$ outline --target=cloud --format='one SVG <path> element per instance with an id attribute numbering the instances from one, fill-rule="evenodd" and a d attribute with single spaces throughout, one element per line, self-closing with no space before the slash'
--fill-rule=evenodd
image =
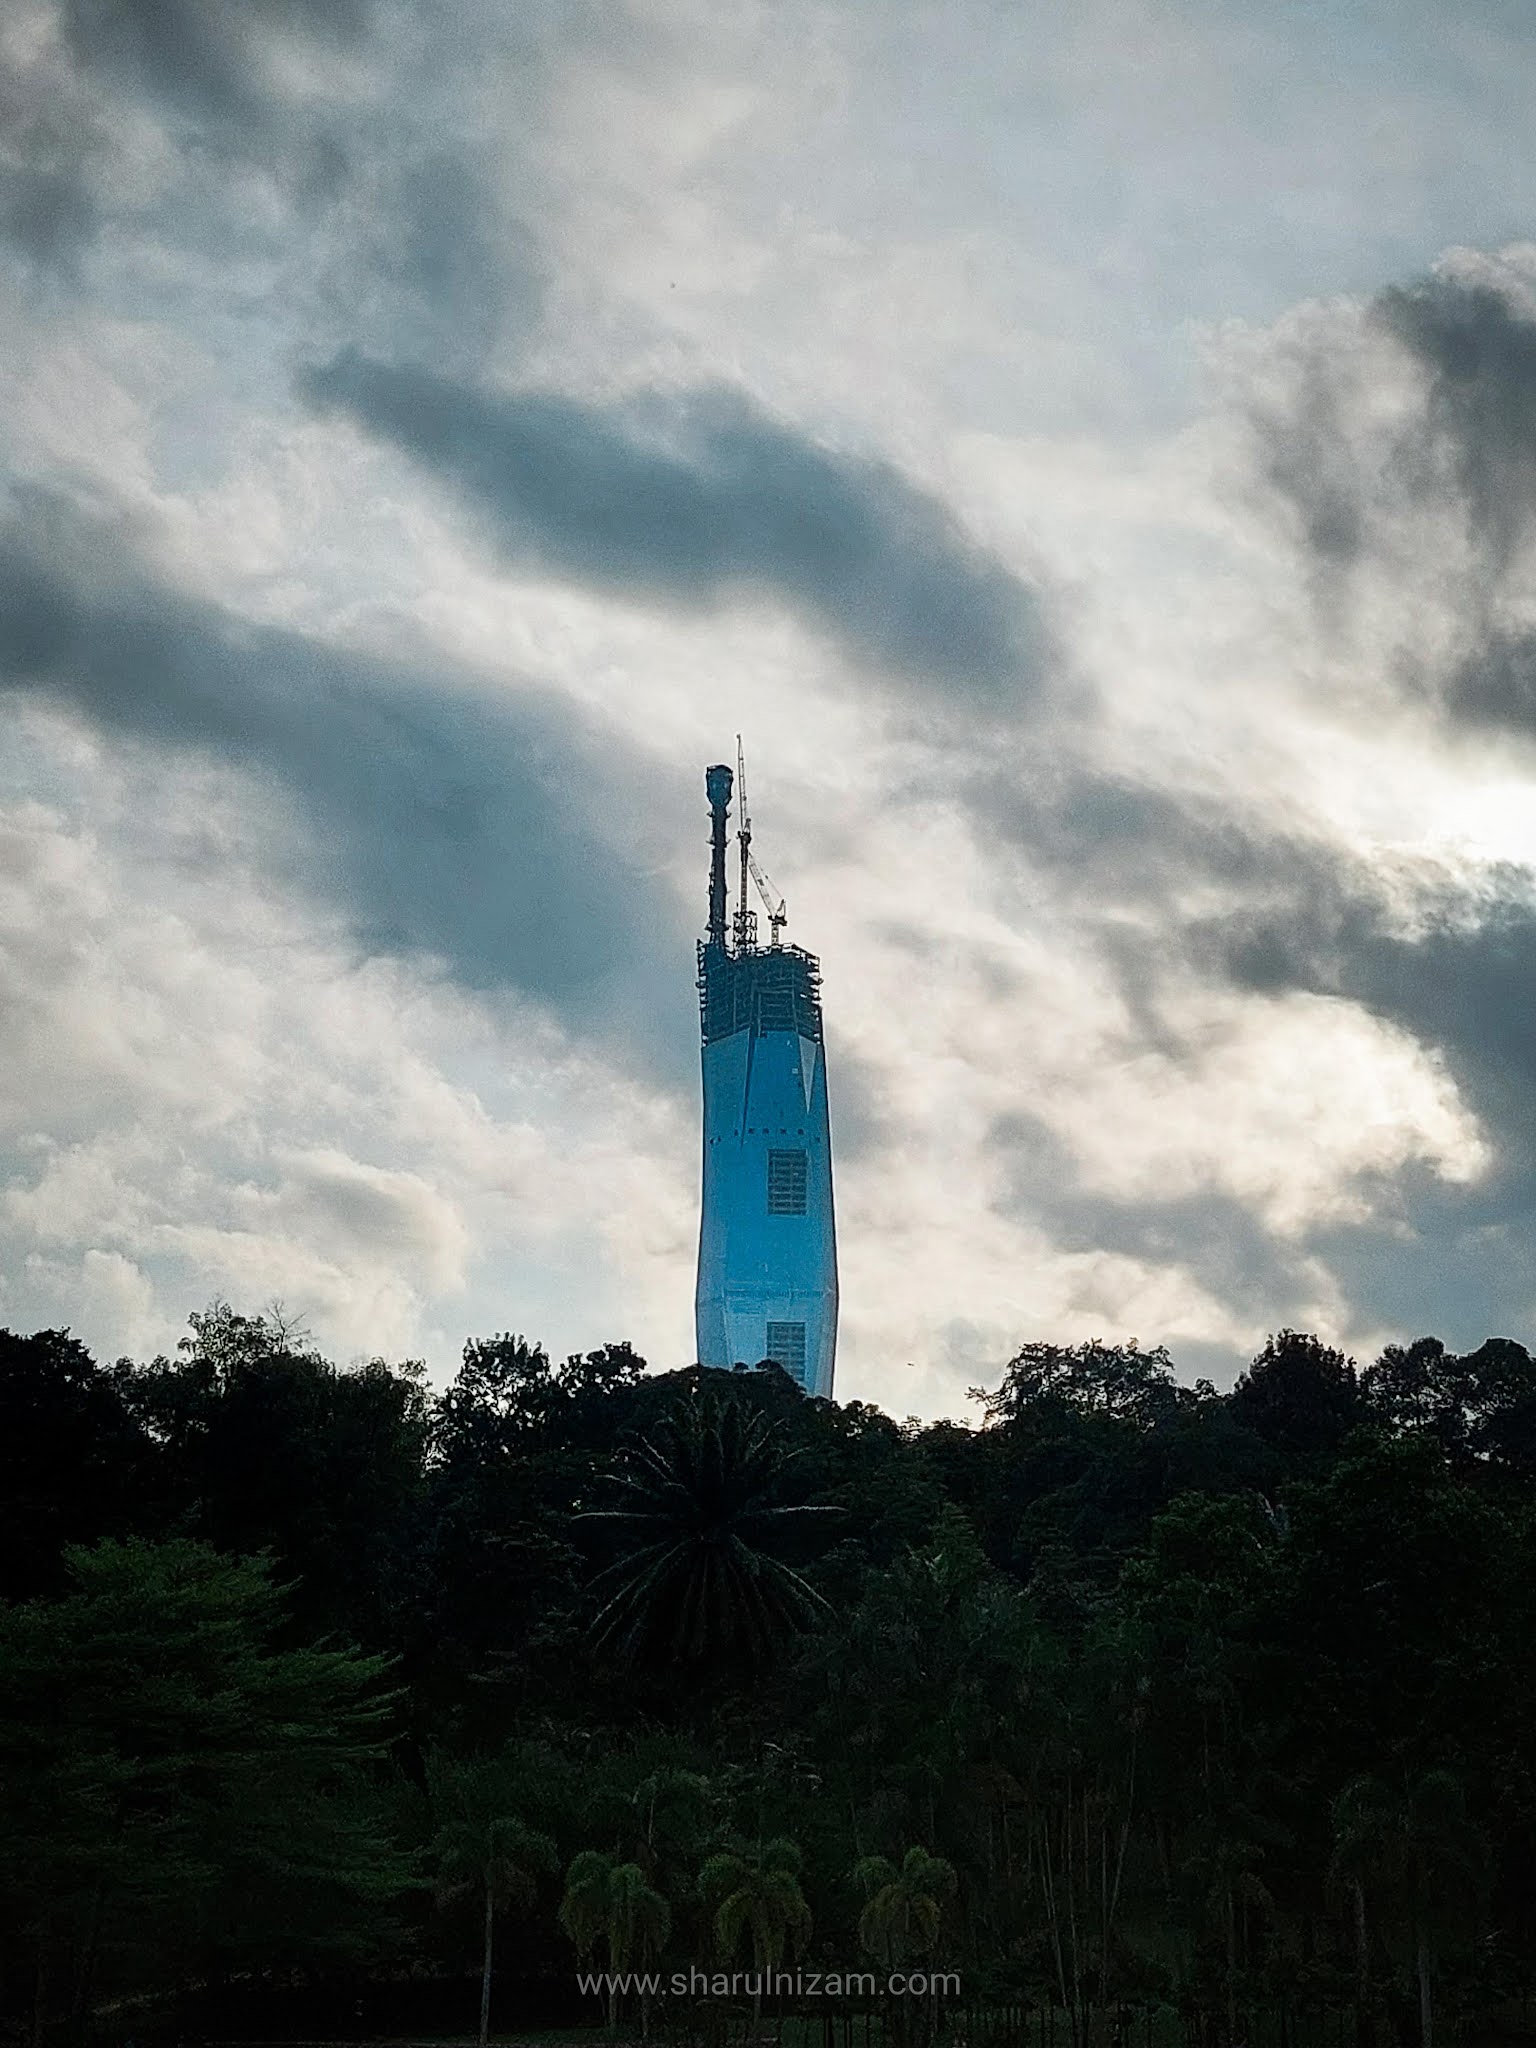
<path id="1" fill-rule="evenodd" d="M 617 892 L 608 879 L 622 853 L 617 837 L 659 803 L 684 799 L 632 757 L 619 764 L 568 703 L 531 686 L 498 689 L 451 669 L 387 659 L 244 618 L 152 579 L 126 555 L 112 533 L 87 526 L 58 502 L 36 497 L 0 529 L 0 685 L 41 693 L 102 727 L 160 747 L 202 753 L 254 776 L 287 799 L 271 858 L 294 885 L 338 904 L 365 946 L 438 958 L 461 985 L 476 990 L 516 989 L 550 1006 L 571 1026 L 602 1032 L 620 1006 L 647 1050 L 676 1069 L 688 1042 L 688 920 L 662 886 L 630 872 Z"/>
<path id="2" fill-rule="evenodd" d="M 1044 744 L 1022 762 L 963 764 L 954 784 L 968 815 L 987 842 L 1021 851 L 1087 910 L 1168 904 L 1170 896 L 1191 882 L 1217 883 L 1231 891 L 1258 891 L 1308 861 L 1299 838 L 1291 839 L 1230 798 L 1161 786 L 1074 756 L 1069 735 Z"/>
<path id="3" fill-rule="evenodd" d="M 1528 532 L 1536 501 L 1536 323 L 1527 280 L 1481 265 L 1469 273 L 1446 270 L 1379 295 L 1372 318 L 1418 362 L 1427 378 L 1422 416 L 1414 422 L 1415 432 L 1450 448 L 1466 512 L 1495 569 L 1503 570 Z M 1404 472 L 1409 487 L 1420 485 L 1426 471 Z"/>
<path id="4" fill-rule="evenodd" d="M 98 178 L 92 174 L 103 153 L 103 126 L 93 93 L 72 73 L 46 15 L 27 15 L 26 0 L 20 0 L 11 34 L 0 40 L 0 242 L 38 272 L 52 272 L 71 286 L 78 282 L 78 260 L 97 232 L 101 211 Z"/>
<path id="5" fill-rule="evenodd" d="M 1281 512 L 1317 596 L 1324 646 L 1375 677 L 1382 700 L 1435 710 L 1449 725 L 1530 733 L 1530 575 L 1536 532 L 1536 246 L 1519 245 L 1494 255 L 1454 249 L 1424 277 L 1380 291 L 1372 301 L 1302 309 L 1271 336 L 1243 404 L 1254 471 L 1270 511 Z"/>
<path id="6" fill-rule="evenodd" d="M 391 1256 L 435 1292 L 462 1289 L 470 1238 L 456 1207 L 419 1174 L 377 1167 L 333 1148 L 312 1148 L 278 1157 L 282 1177 L 274 1189 L 243 1189 L 241 1206 L 248 1224 L 268 1234 L 288 1235 L 344 1267 L 367 1256 Z"/>
<path id="7" fill-rule="evenodd" d="M 741 597 L 776 598 L 928 697 L 967 699 L 973 708 L 1013 709 L 1038 689 L 1044 656 L 1044 633 L 1036 597 L 1004 565 L 970 541 L 943 505 L 887 465 L 833 453 L 722 385 L 673 396 L 655 394 L 605 406 L 546 392 L 500 393 L 348 352 L 301 376 L 302 394 L 408 454 L 488 522 L 501 550 L 512 563 L 615 593 L 691 609 L 709 609 Z"/>
<path id="8" fill-rule="evenodd" d="M 1402 1027 L 1443 1058 L 1495 1147 L 1504 1168 L 1487 1197 L 1495 1203 L 1529 1200 L 1536 1171 L 1536 1046 L 1529 1023 L 1536 1010 L 1536 898 L 1529 875 L 1495 876 L 1481 895 L 1428 877 L 1406 913 L 1341 868 L 1330 878 L 1316 871 L 1312 885 L 1291 900 L 1212 923 L 1191 935 L 1197 949 L 1241 986 L 1260 991 L 1301 990 L 1343 997 Z"/>
<path id="9" fill-rule="evenodd" d="M 1005 1112 L 989 1135 L 1004 1214 L 1036 1221 L 1060 1255 L 1098 1251 L 1184 1274 L 1235 1317 L 1272 1328 L 1285 1320 L 1346 1333 L 1454 1326 L 1469 1337 L 1519 1320 L 1536 1301 L 1524 1282 L 1536 1232 L 1536 891 L 1525 869 L 1455 862 L 1428 851 L 1388 858 L 1299 813 L 1288 820 L 1256 800 L 1140 784 L 1082 763 L 1045 757 L 1016 779 L 982 768 L 963 784 L 964 799 L 1007 887 L 1040 907 L 1110 972 L 1119 1008 L 1104 1007 L 1087 1075 L 1036 1078 L 1050 1113 Z"/>
<path id="10" fill-rule="evenodd" d="M 79 63 L 110 80 L 148 92 L 170 109 L 237 132 L 261 129 L 270 121 L 274 96 L 265 71 L 272 40 L 285 37 L 326 43 L 354 41 L 366 26 L 369 10 L 365 0 L 65 0 L 63 19 L 70 45 Z"/>
<path id="11" fill-rule="evenodd" d="M 97 230 L 98 211 L 93 194 L 79 176 L 69 171 L 0 163 L 0 237 L 40 267 L 67 271 Z"/>
<path id="12" fill-rule="evenodd" d="M 1273 101 L 1273 37 L 1182 24 L 1168 77 L 1215 90 L 1221 118 L 1176 132 L 1127 51 L 1124 8 L 1099 8 L 1054 42 L 934 18 L 575 5 L 469 3 L 439 36 L 407 0 L 19 0 L 25 104 L 0 85 L 0 259 L 56 278 L 16 297 L 17 467 L 44 478 L 73 462 L 166 522 L 160 563 L 32 498 L 0 534 L 0 664 L 59 742 L 40 783 L 104 901 L 89 921 L 26 871 L 37 928 L 8 985 L 29 1062 L 0 1080 L 20 1159 L 9 1276 L 34 1257 L 106 1321 L 203 1284 L 345 1304 L 347 1330 L 413 1330 L 448 1300 L 438 1353 L 510 1292 L 529 1318 L 687 1317 L 695 1177 L 691 906 L 672 899 L 711 721 L 753 729 L 802 930 L 827 956 L 851 1384 L 925 1348 L 964 1384 L 1022 1335 L 1124 1327 L 1236 1347 L 1271 1318 L 1417 1314 L 1426 1287 L 1516 1301 L 1531 1073 L 1517 1034 L 1530 950 L 1521 879 L 1443 863 L 1431 811 L 1476 801 L 1474 763 L 1501 757 L 1512 805 L 1536 697 L 1526 388 L 1533 262 L 1467 256 L 1373 303 L 1314 303 L 1249 336 L 1249 475 L 1296 544 L 1236 524 L 1206 474 L 1227 420 L 1157 438 L 1184 400 L 1191 323 L 1270 320 L 1288 297 L 1401 273 L 1491 216 L 1465 178 L 1289 99 L 1254 157 L 1252 106 Z M 414 1070 L 421 1128 L 408 1142 L 382 1067 L 340 1088 L 334 1064 L 429 998 L 452 1008 L 456 1109 L 436 1105 L 437 1043 Z M 202 866 L 217 898 L 192 937 L 167 928 L 153 1018 L 137 907 L 164 907 Z M 1505 167 L 1521 72 L 1479 142 L 1502 219 L 1521 216 Z M 1335 113 L 1351 71 L 1328 36 L 1301 53 Z M 84 755 L 131 791 L 109 846 Z M 456 1184 L 453 1131 L 507 1088 Z M 551 1044 L 626 1083 L 547 1081 Z M 1298 561 L 1338 631 L 1310 644 Z M 1027 137 L 1008 111 L 1026 75 L 1046 96 Z M 1051 687 L 1070 662 L 1104 681 L 1092 703 Z M 315 363 L 302 396 L 337 425 L 294 417 L 292 364 Z M 1297 110 L 1324 141 L 1295 182 Z M 1041 554 L 1059 566 L 1060 605 L 1031 583 Z M 1380 789 L 1335 802 L 1347 760 Z M 268 936 L 263 910 L 303 927 L 305 947 Z M 1500 1156 L 1480 1182 L 1473 1108 Z M 1000 452 L 985 478 L 968 443 L 981 427 Z M 1506 1272 L 1470 1245 L 1504 1231 Z M 1435 76 L 1458 157 L 1455 88 Z"/>
<path id="13" fill-rule="evenodd" d="M 1536 736 L 1536 635 L 1528 592 L 1536 518 L 1536 249 L 1520 245 L 1495 255 L 1455 249 L 1423 277 L 1382 291 L 1366 305 L 1313 308 L 1282 325 L 1256 372 L 1248 417 L 1256 463 L 1309 568 L 1325 577 L 1328 598 L 1317 614 L 1322 673 L 1337 664 L 1370 699 L 1377 732 L 1422 747 L 1425 717 L 1482 748 L 1483 771 L 1523 772 L 1500 738 Z M 1184 941 L 1198 964 L 1246 989 L 1332 994 L 1406 1030 L 1443 1062 L 1495 1148 L 1498 1169 L 1456 1201 L 1462 1228 L 1536 1207 L 1536 1061 L 1529 1020 L 1536 1011 L 1536 876 L 1521 862 L 1451 860 L 1427 850 L 1389 861 L 1321 839 L 1265 847 L 1261 886 L 1188 922 Z M 1393 1191 L 1382 1189 L 1383 1214 L 1394 1209 Z"/>
<path id="14" fill-rule="evenodd" d="M 1303 547 L 1317 569 L 1348 569 L 1358 561 L 1367 543 L 1366 482 L 1345 429 L 1346 394 L 1335 363 L 1313 357 L 1299 363 L 1295 385 L 1286 391 L 1280 406 L 1253 403 L 1250 418 L 1260 448 L 1259 477 L 1296 513 Z"/>
<path id="15" fill-rule="evenodd" d="M 1536 879 L 1517 865 L 1455 866 L 1429 855 L 1386 862 L 1299 823 L 1292 831 L 1212 800 L 1076 769 L 1021 792 L 985 775 L 971 785 L 971 799 L 1005 844 L 1010 837 L 1034 871 L 1064 893 L 1117 972 L 1137 1043 L 1189 1058 L 1193 1048 L 1179 1045 L 1178 1007 L 1191 982 L 1271 997 L 1298 993 L 1342 1000 L 1399 1029 L 1441 1061 L 1483 1127 L 1501 1164 L 1499 1202 L 1508 1199 L 1512 1182 L 1536 1170 L 1536 1047 L 1528 1023 L 1536 1011 Z M 1456 1200 L 1475 1206 L 1480 1197 L 1464 1190 Z"/>
<path id="16" fill-rule="evenodd" d="M 1013 1113 L 997 1120 L 986 1141 L 1005 1174 L 999 1209 L 1022 1219 L 1044 1219 L 1053 1245 L 1067 1254 L 1105 1253 L 1188 1273 L 1199 1288 L 1245 1323 L 1296 1314 L 1315 1304 L 1316 1286 L 1304 1245 L 1269 1228 L 1255 1206 L 1218 1186 L 1113 1192 L 1089 1185 L 1077 1150 L 1041 1116 Z"/>
<path id="17" fill-rule="evenodd" d="M 489 171 L 467 150 L 421 144 L 414 151 L 398 133 L 389 146 L 369 156 L 355 155 L 346 189 L 337 202 L 328 233 L 334 251 L 320 272 L 318 290 L 319 319 L 327 335 L 360 338 L 397 363 L 418 363 L 470 374 L 497 348 L 516 350 L 537 323 L 545 283 L 541 261 L 527 229 L 492 196 Z"/>
<path id="18" fill-rule="evenodd" d="M 1443 700 L 1453 713 L 1470 725 L 1536 736 L 1536 633 L 1511 627 L 1491 628 L 1478 645 L 1453 666 L 1444 683 Z"/>
<path id="19" fill-rule="evenodd" d="M 80 258 L 95 243 L 110 259 L 102 268 L 132 299 L 147 282 L 155 318 L 197 330 L 218 302 L 226 314 L 244 301 L 240 330 L 206 337 L 220 358 L 271 348 L 274 328 L 318 354 L 356 340 L 396 358 L 472 373 L 497 348 L 516 355 L 536 328 L 547 275 L 522 211 L 537 204 L 515 147 L 477 105 L 489 23 L 470 11 L 453 37 L 435 39 L 426 57 L 410 9 L 351 0 L 67 0 L 55 21 L 39 7 L 35 27 L 0 58 L 0 239 L 32 266 L 80 283 Z M 518 78 L 511 103 L 526 120 L 537 84 Z"/>
<path id="20" fill-rule="evenodd" d="M 57 6 L 16 0 L 32 16 L 27 30 L 13 38 L 0 82 L 0 124 L 14 188 L 9 209 L 33 240 L 46 239 L 48 257 L 76 253 L 91 226 L 103 218 L 114 222 L 118 257 L 141 255 L 135 230 L 150 226 L 154 242 L 185 248 L 203 239 L 211 266 L 223 265 L 271 232 L 276 194 L 311 218 L 344 187 L 365 137 L 370 0 L 64 0 Z"/>
<path id="21" fill-rule="evenodd" d="M 568 1039 L 530 1003 L 474 1001 L 409 959 L 362 959 L 302 899 L 275 892 L 258 862 L 263 840 L 234 773 L 91 733 L 54 709 L 9 703 L 6 720 L 35 784 L 51 761 L 67 774 L 56 805 L 0 800 L 0 1318 L 22 1328 L 68 1322 L 104 1356 L 170 1347 L 189 1307 L 220 1293 L 254 1307 L 280 1293 L 336 1355 L 402 1349 L 450 1372 L 465 1335 L 511 1319 L 577 1345 L 625 1330 L 657 1359 L 685 1356 L 686 1256 L 695 1163 L 690 1111 L 591 1044 Z"/>

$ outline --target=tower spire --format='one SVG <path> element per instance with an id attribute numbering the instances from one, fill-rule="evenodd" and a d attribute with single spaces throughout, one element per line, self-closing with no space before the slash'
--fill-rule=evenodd
<path id="1" fill-rule="evenodd" d="M 726 940 L 726 821 L 732 795 L 733 777 L 731 767 L 718 763 L 706 769 L 706 789 L 712 813 L 711 864 L 709 891 L 708 944 L 724 951 Z"/>

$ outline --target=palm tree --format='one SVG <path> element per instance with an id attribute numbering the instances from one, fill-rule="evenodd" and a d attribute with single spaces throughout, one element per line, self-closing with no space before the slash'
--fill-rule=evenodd
<path id="1" fill-rule="evenodd" d="M 891 1970 L 915 1954 L 932 1954 L 941 1930 L 945 1905 L 955 1897 L 958 1883 L 953 1865 L 915 1845 L 908 1849 L 899 1869 L 881 1855 L 861 1859 L 852 1872 L 853 1881 L 867 1898 L 858 1923 L 860 1943 Z M 897 2003 L 895 2034 L 902 2040 L 912 2039 L 913 2001 Z M 931 1999 L 925 2017 L 932 2019 L 937 2000 Z"/>
<path id="2" fill-rule="evenodd" d="M 439 1901 L 477 1893 L 483 1901 L 483 1954 L 479 2033 L 480 2048 L 485 2048 L 488 2036 L 493 1957 L 494 1918 L 498 1909 L 513 1904 L 527 1906 L 535 1898 L 538 1872 L 557 1868 L 556 1849 L 550 1838 L 525 1823 L 514 1809 L 520 1786 L 515 1771 L 506 1759 L 454 1761 L 433 1753 L 427 1761 L 429 1799 L 437 1824 L 430 1848 L 438 1870 Z"/>
<path id="3" fill-rule="evenodd" d="M 609 1971 L 608 2022 L 611 2031 L 617 2023 L 619 1975 L 643 1966 L 662 1950 L 670 1932 L 670 1908 L 665 1898 L 650 1886 L 640 1866 L 593 1849 L 580 1853 L 571 1863 L 558 1916 L 560 1924 L 585 1962 L 600 1940 L 605 1944 Z M 643 1989 L 640 1995 L 643 2034 L 647 2030 L 649 2002 Z"/>
<path id="4" fill-rule="evenodd" d="M 1254 1837 L 1256 1816 L 1230 1801 L 1219 1815 L 1197 1831 L 1197 1866 L 1203 1883 L 1203 1906 L 1208 1919 L 1219 1927 L 1225 1956 L 1225 1988 L 1228 2038 L 1238 2039 L 1237 1999 L 1240 1928 L 1252 1908 L 1268 1915 L 1274 1912 L 1275 1900 L 1256 1868 L 1264 1856 L 1264 1849 Z"/>
<path id="5" fill-rule="evenodd" d="M 634 1789 L 632 1803 L 640 1829 L 639 1850 L 643 1866 L 654 1880 L 673 1868 L 679 1858 L 690 1855 L 702 1844 L 709 1824 L 711 1792 L 710 1781 L 699 1773 L 672 1766 L 664 1766 L 652 1772 Z"/>
<path id="6" fill-rule="evenodd" d="M 852 1870 L 853 1881 L 867 1898 L 857 1928 L 862 1945 L 892 1968 L 916 1954 L 930 1954 L 937 1943 L 945 1904 L 954 1898 L 957 1888 L 956 1872 L 949 1862 L 915 1846 L 908 1849 L 899 1870 L 883 1856 L 864 1857 Z"/>
<path id="7" fill-rule="evenodd" d="M 768 1546 L 836 1508 L 784 1504 L 776 1497 L 793 1460 L 779 1440 L 778 1428 L 737 1401 L 701 1397 L 680 1405 L 657 1425 L 652 1435 L 628 1447 L 619 1470 L 609 1477 L 621 1495 L 616 1506 L 586 1512 L 581 1520 L 603 1525 L 621 1540 L 621 1554 L 594 1582 L 602 1604 L 593 1623 L 593 1640 L 634 1661 L 643 1657 L 698 1663 L 732 1652 L 760 1662 L 784 1636 L 808 1625 L 827 1605 L 798 1572 L 770 1554 Z"/>
<path id="8" fill-rule="evenodd" d="M 729 1963 L 739 1951 L 744 1937 L 749 1938 L 755 1971 L 754 2000 L 754 2034 L 760 2017 L 763 1974 L 775 1969 L 809 1937 L 812 1918 L 800 1887 L 801 1853 L 793 1842 L 776 1837 L 754 1852 L 726 1851 L 709 1858 L 701 1870 L 698 1887 L 707 1906 L 713 1907 L 713 1930 L 721 1958 Z"/>

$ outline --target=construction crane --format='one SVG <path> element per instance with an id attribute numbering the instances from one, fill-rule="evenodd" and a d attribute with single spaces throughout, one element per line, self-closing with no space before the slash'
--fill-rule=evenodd
<path id="1" fill-rule="evenodd" d="M 751 824 L 747 804 L 744 759 L 741 737 L 738 733 L 737 793 L 740 806 L 738 836 L 741 861 L 741 876 L 734 934 L 738 951 L 749 949 L 756 941 L 756 915 L 747 905 L 747 878 L 750 873 L 768 915 L 773 950 L 780 948 L 783 927 L 787 921 L 786 901 L 773 887 L 751 850 Z"/>

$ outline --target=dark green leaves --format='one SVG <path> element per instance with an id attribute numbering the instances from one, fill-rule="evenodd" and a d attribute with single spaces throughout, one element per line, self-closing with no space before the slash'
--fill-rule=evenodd
<path id="1" fill-rule="evenodd" d="M 593 1624 L 594 1641 L 628 1659 L 674 1657 L 695 1664 L 732 1656 L 760 1662 L 787 1636 L 810 1625 L 826 1604 L 800 1574 L 770 1551 L 799 1526 L 836 1512 L 826 1506 L 790 1505 L 780 1496 L 791 1462 L 772 1425 L 740 1403 L 701 1397 L 682 1405 L 628 1450 L 611 1482 L 617 1497 L 612 1506 L 589 1511 L 582 1520 L 603 1529 L 620 1553 L 595 1583 L 600 1605 Z"/>

